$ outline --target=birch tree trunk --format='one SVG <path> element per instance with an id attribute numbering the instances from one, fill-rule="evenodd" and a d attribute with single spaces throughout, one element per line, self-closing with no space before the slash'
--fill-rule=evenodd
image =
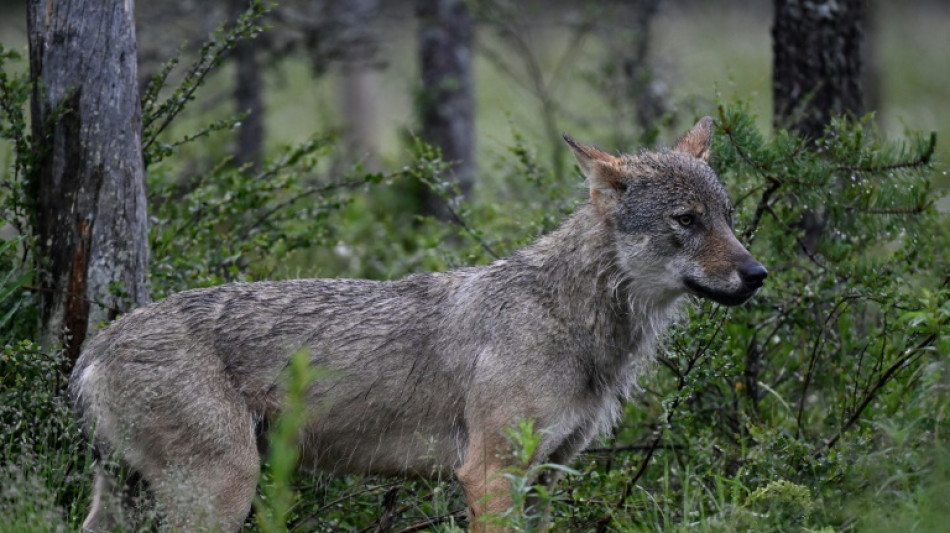
<path id="1" fill-rule="evenodd" d="M 348 0 L 344 2 L 329 2 L 330 19 L 336 24 L 338 53 L 341 70 L 340 84 L 341 104 L 343 112 L 343 137 L 345 152 L 348 160 L 362 160 L 370 169 L 377 170 L 381 148 L 380 134 L 381 62 L 377 57 L 381 44 L 381 37 L 379 28 L 380 0 Z"/>
<path id="2" fill-rule="evenodd" d="M 61 342 L 74 361 L 84 340 L 116 315 L 150 301 L 147 287 L 148 243 L 143 161 L 141 147 L 141 113 L 138 88 L 133 0 L 29 0 L 28 23 L 31 74 L 34 84 L 31 106 L 36 161 L 29 192 L 34 203 L 34 231 L 37 238 L 42 342 L 53 345 Z"/>

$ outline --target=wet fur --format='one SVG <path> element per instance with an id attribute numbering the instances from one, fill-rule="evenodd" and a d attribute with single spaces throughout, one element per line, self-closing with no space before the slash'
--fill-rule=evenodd
<path id="1" fill-rule="evenodd" d="M 681 272 L 735 293 L 730 276 L 717 271 L 750 257 L 723 224 L 731 207 L 720 182 L 700 157 L 710 138 L 706 135 L 696 147 L 680 143 L 675 151 L 616 157 L 570 141 L 591 186 L 591 197 L 554 232 L 513 255 L 483 267 L 411 276 L 398 281 L 304 280 L 234 284 L 183 292 L 123 317 L 87 344 L 72 375 L 71 389 L 95 447 L 107 457 L 116 457 L 147 480 L 168 525 L 189 529 L 199 525 L 236 531 L 248 513 L 260 470 L 256 431 L 281 413 L 285 391 L 281 377 L 292 353 L 306 349 L 312 365 L 329 372 L 311 386 L 306 395 L 317 416 L 302 432 L 302 466 L 335 472 L 429 476 L 456 473 L 465 490 L 475 529 L 491 529 L 477 519 L 508 507 L 507 482 L 497 473 L 509 463 L 504 430 L 521 419 L 531 419 L 544 436 L 535 460 L 567 463 L 597 435 L 612 428 L 641 368 L 651 360 L 655 344 L 687 289 Z M 694 243 L 680 242 L 668 220 L 674 203 L 701 202 L 716 231 Z M 85 527 L 95 530 L 115 519 L 106 495 L 99 492 Z"/>

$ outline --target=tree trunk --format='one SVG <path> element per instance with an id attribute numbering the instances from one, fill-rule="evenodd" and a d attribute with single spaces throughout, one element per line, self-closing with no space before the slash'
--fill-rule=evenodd
<path id="1" fill-rule="evenodd" d="M 379 120 L 380 84 L 381 76 L 379 70 L 362 62 L 344 62 L 342 66 L 341 86 L 343 115 L 345 122 L 343 126 L 344 144 L 347 157 L 351 160 L 362 160 L 369 169 L 378 170 L 380 155 L 380 127 Z"/>
<path id="2" fill-rule="evenodd" d="M 328 7 L 331 20 L 337 25 L 339 57 L 341 69 L 340 89 L 344 123 L 342 128 L 346 155 L 349 160 L 360 159 L 371 168 L 375 168 L 379 163 L 380 147 L 379 104 L 380 100 L 380 63 L 377 57 L 380 41 L 379 30 L 376 24 L 380 9 L 379 0 L 348 0 L 344 2 L 331 2 Z"/>
<path id="3" fill-rule="evenodd" d="M 235 44 L 232 54 L 235 63 L 236 73 L 234 96 L 236 108 L 239 113 L 247 113 L 247 116 L 243 118 L 237 132 L 237 144 L 233 160 L 239 165 L 250 164 L 253 169 L 259 169 L 262 164 L 264 131 L 264 106 L 262 98 L 262 84 L 257 53 L 258 44 L 248 39 L 242 39 Z M 250 3 L 246 0 L 230 0 L 231 16 L 234 21 L 248 9 Z"/>
<path id="4" fill-rule="evenodd" d="M 821 136 L 831 117 L 844 114 L 859 115 L 864 111 L 861 81 L 862 56 L 861 51 L 863 36 L 862 30 L 863 6 L 862 0 L 776 0 L 774 24 L 772 31 L 774 60 L 773 69 L 773 100 L 774 122 L 776 126 L 789 128 L 813 139 Z"/>
<path id="5" fill-rule="evenodd" d="M 654 144 L 660 131 L 660 120 L 671 111 L 667 100 L 655 84 L 655 74 L 650 56 L 651 32 L 661 0 L 635 0 L 616 4 L 608 13 L 610 17 L 604 20 L 604 27 L 598 29 L 606 48 L 609 71 L 614 74 L 605 78 L 615 131 L 620 132 L 628 131 L 632 122 L 637 124 L 639 131 L 639 145 L 646 146 Z M 627 133 L 618 133 L 613 141 L 616 146 L 624 146 L 631 140 Z"/>
<path id="6" fill-rule="evenodd" d="M 419 22 L 419 39 L 422 87 L 420 101 L 420 109 L 423 140 L 441 148 L 443 160 L 451 164 L 451 170 L 462 194 L 466 196 L 471 192 L 474 176 L 474 143 L 473 124 L 474 106 L 471 73 L 471 53 L 473 29 L 471 12 L 466 0 L 417 0 L 416 11 Z M 427 211 L 443 219 L 449 218 L 446 206 L 437 196 L 426 190 L 425 197 Z"/>
<path id="7" fill-rule="evenodd" d="M 773 34 L 773 122 L 778 127 L 785 127 L 810 139 L 816 139 L 822 136 L 832 117 L 845 114 L 855 116 L 864 112 L 861 81 L 863 0 L 776 0 Z M 825 218 L 820 209 L 805 212 L 800 224 L 804 231 L 802 243 L 806 253 L 813 254 L 824 231 Z"/>
<path id="8" fill-rule="evenodd" d="M 148 244 L 143 163 L 141 147 L 141 113 L 137 78 L 136 49 L 132 0 L 68 0 L 50 1 L 30 0 L 28 14 L 31 77 L 34 83 L 31 106 L 33 139 L 36 147 L 35 172 L 30 181 L 37 246 L 42 342 L 52 345 L 61 342 L 74 360 L 84 340 L 103 323 L 128 310 L 149 301 L 147 286 Z"/>

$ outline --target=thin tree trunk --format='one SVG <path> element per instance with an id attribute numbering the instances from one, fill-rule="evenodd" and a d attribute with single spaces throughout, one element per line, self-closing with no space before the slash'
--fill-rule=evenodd
<path id="1" fill-rule="evenodd" d="M 342 106 L 345 123 L 343 127 L 345 148 L 348 158 L 362 160 L 369 168 L 374 170 L 378 167 L 380 154 L 380 127 L 379 120 L 380 82 L 381 76 L 378 69 L 363 62 L 345 62 L 342 66 L 341 86 L 342 90 Z"/>
<path id="2" fill-rule="evenodd" d="M 419 37 L 422 89 L 420 108 L 423 139 L 441 148 L 443 160 L 452 164 L 451 170 L 463 196 L 470 194 L 474 178 L 474 139 L 473 126 L 474 104 L 472 88 L 471 65 L 473 27 L 471 10 L 466 0 L 416 0 L 416 12 L 419 22 Z M 448 217 L 444 202 L 427 190 L 425 196 L 427 211 L 444 219 Z"/>
<path id="3" fill-rule="evenodd" d="M 654 72 L 650 56 L 651 32 L 661 0 L 637 0 L 630 2 L 618 3 L 610 13 L 615 17 L 606 21 L 606 27 L 600 30 L 607 52 L 608 59 L 615 74 L 607 80 L 616 132 L 630 130 L 630 122 L 635 122 L 639 130 L 639 144 L 648 146 L 654 143 L 659 133 L 659 122 L 669 111 L 669 106 L 664 97 L 654 86 Z M 625 134 L 618 134 L 614 144 L 621 146 L 631 139 Z"/>
<path id="4" fill-rule="evenodd" d="M 379 0 L 349 0 L 345 2 L 331 2 L 328 7 L 331 19 L 336 25 L 341 73 L 340 84 L 341 100 L 344 122 L 343 131 L 346 154 L 349 160 L 360 159 L 372 169 L 379 163 L 380 145 L 379 106 L 380 98 L 380 73 L 381 63 L 377 57 L 380 44 L 379 28 L 377 24 L 380 8 Z"/>
<path id="5" fill-rule="evenodd" d="M 31 106 L 36 163 L 29 185 L 34 209 L 34 230 L 37 238 L 42 341 L 52 345 L 61 342 L 74 360 L 84 340 L 103 324 L 121 313 L 149 301 L 147 285 L 148 245 L 143 162 L 141 148 L 141 115 L 137 77 L 133 0 L 66 0 L 52 1 L 30 0 L 28 14 L 31 76 L 34 82 Z"/>
<path id="6" fill-rule="evenodd" d="M 242 120 L 237 132 L 237 144 L 233 160 L 239 165 L 250 164 L 253 169 L 260 168 L 263 156 L 264 120 L 264 106 L 262 96 L 262 84 L 257 53 L 258 44 L 244 38 L 235 44 L 232 54 L 236 69 L 236 74 L 234 94 L 235 104 L 238 112 L 248 114 Z M 231 0 L 231 17 L 235 20 L 245 12 L 249 6 L 248 0 Z"/>
<path id="7" fill-rule="evenodd" d="M 882 33 L 881 19 L 883 8 L 882 0 L 867 0 L 865 6 L 866 12 L 864 18 L 862 43 L 861 47 L 862 59 L 862 76 L 861 87 L 863 95 L 863 102 L 865 111 L 875 111 L 879 120 L 883 104 L 881 92 L 882 74 L 880 66 L 880 49 L 879 44 Z"/>

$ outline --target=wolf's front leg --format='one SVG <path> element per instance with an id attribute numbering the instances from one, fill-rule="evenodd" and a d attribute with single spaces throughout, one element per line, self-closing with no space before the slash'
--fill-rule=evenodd
<path id="1" fill-rule="evenodd" d="M 506 442 L 500 431 L 493 434 L 483 433 L 471 434 L 465 461 L 457 471 L 457 476 L 464 490 L 470 513 L 471 526 L 470 531 L 478 533 L 500 533 L 508 530 L 503 527 L 491 524 L 485 517 L 502 514 L 512 506 L 512 501 L 509 481 L 502 474 L 504 468 L 508 465 L 504 458 Z"/>

